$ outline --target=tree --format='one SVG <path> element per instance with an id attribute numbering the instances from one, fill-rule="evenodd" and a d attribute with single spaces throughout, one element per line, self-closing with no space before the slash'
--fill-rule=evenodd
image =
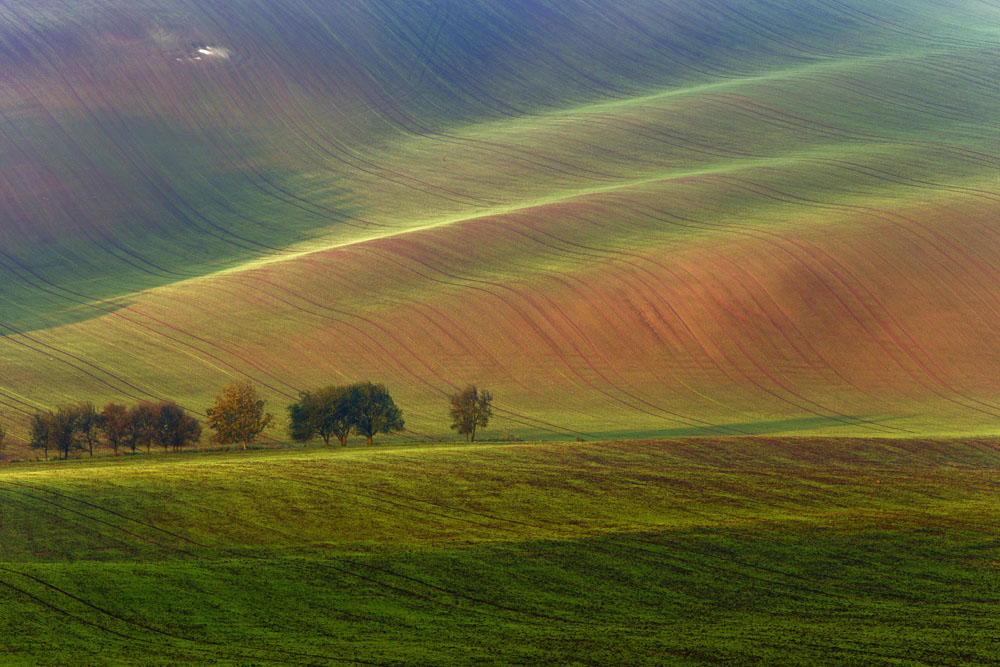
<path id="1" fill-rule="evenodd" d="M 351 390 L 356 393 L 354 397 L 355 405 L 352 422 L 359 433 L 366 436 L 368 445 L 373 445 L 373 436 L 378 433 L 386 433 L 403 430 L 404 422 L 401 411 L 394 403 L 385 386 L 381 384 L 375 385 L 369 382 L 352 385 Z"/>
<path id="2" fill-rule="evenodd" d="M 98 432 L 100 419 L 92 403 L 88 402 L 83 402 L 69 408 L 75 422 L 75 428 L 81 444 L 86 443 L 91 458 L 93 455 L 93 446 L 98 440 Z"/>
<path id="3" fill-rule="evenodd" d="M 235 382 L 224 388 L 221 395 L 217 397 L 214 405 L 207 410 L 208 422 L 210 427 L 216 431 L 211 440 L 218 444 L 228 444 L 241 443 L 244 449 L 262 432 L 272 424 L 273 416 L 264 412 L 265 401 L 261 399 L 253 384 L 248 381 L 243 383 Z"/>
<path id="4" fill-rule="evenodd" d="M 2 425 L 0 425 L 0 451 L 4 451 L 5 447 L 5 443 L 6 431 Z"/>
<path id="5" fill-rule="evenodd" d="M 51 441 L 50 426 L 51 422 L 50 417 L 51 413 L 36 413 L 31 416 L 29 428 L 30 435 L 29 446 L 34 449 L 44 449 L 44 459 L 48 461 L 48 449 Z"/>
<path id="6" fill-rule="evenodd" d="M 202 430 L 201 424 L 195 419 L 189 415 L 179 406 L 171 402 L 164 402 L 157 406 L 154 430 L 154 439 L 167 450 L 168 446 L 178 451 L 188 444 L 200 441 Z"/>
<path id="7" fill-rule="evenodd" d="M 98 427 L 103 433 L 108 444 L 113 450 L 115 456 L 119 456 L 119 446 L 131 443 L 134 454 L 135 439 L 129 437 L 134 433 L 129 418 L 129 410 L 125 405 L 108 402 L 98 417 Z"/>
<path id="8" fill-rule="evenodd" d="M 148 401 L 142 401 L 137 405 L 129 410 L 129 420 L 131 431 L 131 448 L 134 455 L 136 444 L 144 444 L 148 455 L 150 452 L 151 444 L 155 440 L 159 406 Z"/>
<path id="9" fill-rule="evenodd" d="M 467 441 L 474 443 L 477 427 L 486 427 L 492 415 L 492 394 L 486 390 L 480 390 L 474 385 L 470 385 L 451 396 L 449 413 L 453 421 L 451 428 L 456 430 L 461 434 L 465 435 Z"/>
<path id="10" fill-rule="evenodd" d="M 346 446 L 346 440 L 354 426 L 354 416 L 357 392 L 353 386 L 328 386 L 311 391 L 300 392 L 300 401 L 289 406 L 290 424 L 290 435 L 297 441 L 304 442 L 318 434 L 323 440 L 325 446 L 329 446 L 330 437 L 335 435 L 341 446 Z"/>
<path id="11" fill-rule="evenodd" d="M 68 459 L 70 452 L 81 447 L 78 425 L 77 412 L 75 406 L 62 406 L 56 411 L 47 411 L 43 413 L 37 413 L 32 416 L 30 425 L 31 435 L 30 447 L 43 449 L 47 460 L 48 451 L 50 447 L 55 449 L 62 454 L 62 458 Z"/>

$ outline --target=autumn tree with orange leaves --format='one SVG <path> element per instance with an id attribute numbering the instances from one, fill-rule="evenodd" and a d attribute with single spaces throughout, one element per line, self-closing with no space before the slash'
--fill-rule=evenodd
<path id="1" fill-rule="evenodd" d="M 216 397 L 215 405 L 207 409 L 208 424 L 215 432 L 211 440 L 218 444 L 230 444 L 241 443 L 244 451 L 250 443 L 272 423 L 274 417 L 264 411 L 266 402 L 261 398 L 253 384 L 249 381 L 233 383 L 224 388 L 221 395 Z"/>

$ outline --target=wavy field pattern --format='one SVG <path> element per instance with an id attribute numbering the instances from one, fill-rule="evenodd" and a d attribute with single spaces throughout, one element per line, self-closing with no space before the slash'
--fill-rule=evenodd
<path id="1" fill-rule="evenodd" d="M 303 388 L 363 378 L 386 382 L 407 415 L 408 438 L 447 437 L 444 395 L 470 381 L 492 388 L 499 410 L 491 432 L 540 437 L 830 432 L 855 435 L 996 434 L 1000 409 L 1000 4 L 986 0 L 628 0 L 407 1 L 79 0 L 72 3 L 0 0 L 0 408 L 22 453 L 26 414 L 65 401 L 171 397 L 198 413 L 229 379 L 253 379 L 265 389 L 276 413 Z"/>

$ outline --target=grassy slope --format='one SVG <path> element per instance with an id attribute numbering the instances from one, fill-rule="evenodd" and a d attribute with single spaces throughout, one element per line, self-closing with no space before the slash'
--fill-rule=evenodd
<path id="1" fill-rule="evenodd" d="M 983 664 L 991 660 L 998 636 L 993 612 L 1000 598 L 995 517 L 1000 452 L 993 441 L 949 441 L 718 439 L 578 444 L 444 446 L 217 455 L 55 464 L 23 464 L 0 471 L 0 499 L 5 509 L 0 557 L 0 660 L 5 664 L 457 664 L 558 662 L 584 664 L 730 664 L 759 659 L 786 664 Z"/>
<path id="2" fill-rule="evenodd" d="M 276 411 L 301 389 L 338 378 L 388 381 L 416 434 L 443 434 L 442 395 L 471 380 L 493 387 L 506 428 L 523 435 L 718 434 L 834 428 L 859 435 L 994 433 L 1000 409 L 997 194 L 996 8 L 986 3 L 873 2 L 591 2 L 337 3 L 121 3 L 94 0 L 69 11 L 10 0 L 0 14 L 0 49 L 13 61 L 0 96 L 2 156 L 0 402 L 14 432 L 13 455 L 23 455 L 24 414 L 67 400 L 170 396 L 199 411 L 231 377 L 264 383 Z M 228 48 L 229 59 L 190 61 L 202 44 Z"/>

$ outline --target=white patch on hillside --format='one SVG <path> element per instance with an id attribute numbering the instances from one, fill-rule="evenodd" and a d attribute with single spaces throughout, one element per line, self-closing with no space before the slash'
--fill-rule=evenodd
<path id="1" fill-rule="evenodd" d="M 185 56 L 175 58 L 179 62 L 191 62 L 207 60 L 228 60 L 230 57 L 230 51 L 224 47 L 212 46 L 203 46 L 198 48 L 193 52 Z"/>

